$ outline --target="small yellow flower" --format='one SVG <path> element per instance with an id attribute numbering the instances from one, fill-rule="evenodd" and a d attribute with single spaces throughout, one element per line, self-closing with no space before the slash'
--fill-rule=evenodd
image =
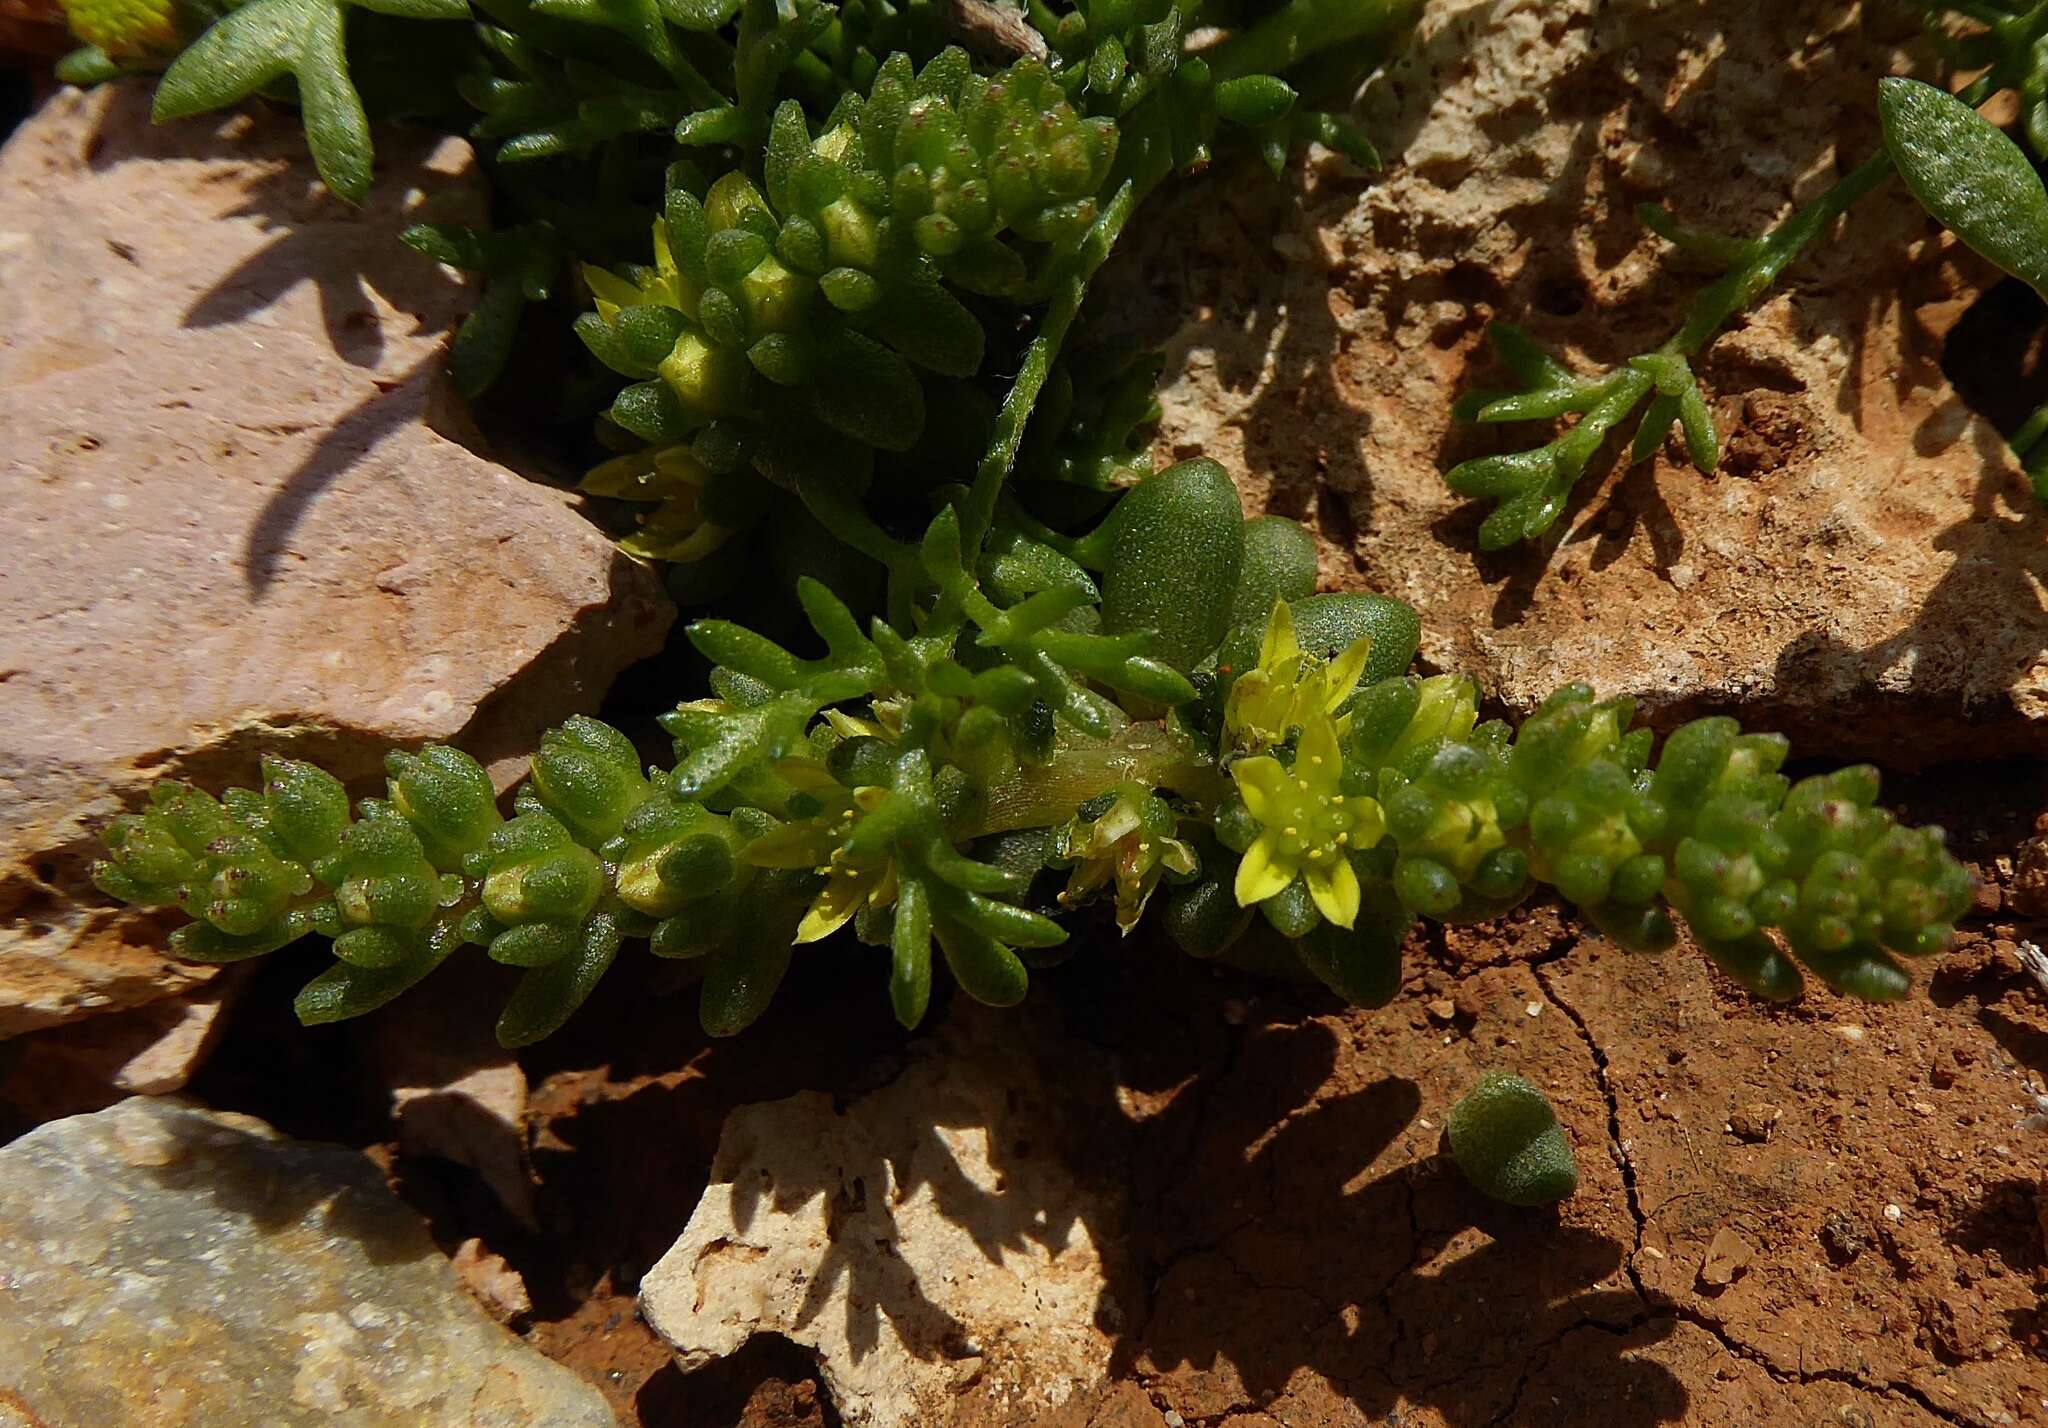
<path id="1" fill-rule="evenodd" d="M 619 456 L 593 467 L 579 484 L 588 494 L 631 501 L 660 503 L 654 511 L 640 517 L 639 530 L 620 542 L 622 550 L 645 559 L 685 562 L 703 558 L 729 538 L 732 529 L 704 520 L 698 498 L 708 472 L 685 445 L 670 445 Z"/>
<path id="2" fill-rule="evenodd" d="M 1360 906 L 1360 884 L 1348 858 L 1351 852 L 1374 847 L 1386 832 L 1380 805 L 1373 797 L 1341 793 L 1342 759 L 1337 725 L 1325 712 L 1308 715 L 1292 771 L 1267 754 L 1239 760 L 1230 767 L 1241 797 L 1262 830 L 1239 864 L 1234 891 L 1240 906 L 1250 906 L 1280 893 L 1301 876 L 1316 907 L 1331 923 L 1352 928 Z"/>
<path id="3" fill-rule="evenodd" d="M 1088 822 L 1076 817 L 1059 832 L 1058 856 L 1074 863 L 1067 887 L 1058 897 L 1063 906 L 1077 903 L 1113 879 L 1116 884 L 1117 923 L 1127 936 L 1141 918 L 1147 902 L 1166 872 L 1192 876 L 1200 864 L 1191 846 L 1171 836 L 1174 826 L 1172 811 L 1144 785 L 1128 783 L 1118 790 L 1117 801 L 1100 817 Z"/>
<path id="4" fill-rule="evenodd" d="M 1357 687 L 1371 649 L 1371 636 L 1362 636 L 1331 660 L 1324 661 L 1302 654 L 1289 603 L 1276 600 L 1263 637 L 1257 666 L 1241 675 L 1232 686 L 1225 708 L 1225 733 L 1237 748 L 1263 748 L 1285 741 L 1291 729 L 1306 726 L 1314 716 L 1332 716 Z M 1349 714 L 1334 720 L 1339 735 L 1349 728 Z"/>
<path id="5" fill-rule="evenodd" d="M 177 50 L 181 41 L 177 7 L 168 0 L 62 0 L 62 8 L 73 34 L 84 43 L 96 46 L 116 61 L 140 59 Z"/>
<path id="6" fill-rule="evenodd" d="M 610 325 L 623 308 L 656 304 L 679 310 L 694 321 L 702 290 L 681 273 L 669 246 L 665 220 L 659 216 L 652 223 L 652 249 L 655 260 L 653 270 L 639 269 L 637 281 L 625 278 L 594 264 L 582 264 L 582 272 L 600 318 Z"/>
<path id="7" fill-rule="evenodd" d="M 788 759 L 775 764 L 774 773 L 819 807 L 814 815 L 793 819 L 746 846 L 743 855 L 747 862 L 760 867 L 798 869 L 807 867 L 827 880 L 797 928 L 796 944 L 819 941 L 844 925 L 864 906 L 884 907 L 894 902 L 900 885 L 894 859 L 885 854 L 856 856 L 845 852 L 844 841 L 860 817 L 880 803 L 888 791 L 878 787 L 845 788 L 821 765 L 807 759 Z"/>

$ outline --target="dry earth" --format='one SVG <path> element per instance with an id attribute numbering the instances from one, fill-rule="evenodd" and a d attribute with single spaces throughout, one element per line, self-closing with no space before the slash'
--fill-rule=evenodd
<path id="1" fill-rule="evenodd" d="M 1517 322 L 1581 373 L 1602 370 L 1664 342 L 1713 272 L 1641 227 L 1637 203 L 1667 201 L 1685 224 L 1747 237 L 1815 197 L 1880 143 L 1873 100 L 1880 75 L 1937 72 L 1905 7 L 1624 0 L 1434 0 L 1409 54 L 1369 88 L 1364 108 L 1391 161 L 1377 182 L 1340 161 L 1310 162 L 1282 186 L 1244 170 L 1177 188 L 1104 281 L 1105 307 L 1171 352 L 1162 445 L 1173 454 L 1209 453 L 1240 474 L 1250 499 L 1320 528 L 1326 581 L 1396 593 L 1422 612 L 1426 661 L 1470 673 L 1510 708 L 1525 711 L 1570 679 L 1638 698 L 1659 723 L 1722 711 L 1785 730 L 1806 749 L 1900 765 L 2048 750 L 2044 522 L 2000 436 L 2048 393 L 2048 368 L 2026 361 L 2040 306 L 1930 225 L 1894 183 L 1868 198 L 1696 363 L 1725 447 L 1716 476 L 1692 471 L 1674 438 L 1647 464 L 1596 459 L 1566 512 L 1540 546 L 1474 558 L 1481 507 L 1447 491 L 1437 473 L 1468 456 L 1541 444 L 1547 423 L 1476 429 L 1450 421 L 1452 396 L 1501 382 L 1482 340 L 1489 320 Z"/>

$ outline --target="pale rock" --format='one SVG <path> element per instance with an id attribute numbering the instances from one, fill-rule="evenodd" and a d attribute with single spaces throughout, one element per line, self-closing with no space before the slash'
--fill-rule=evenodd
<path id="1" fill-rule="evenodd" d="M 1658 724 L 1730 711 L 1794 735 L 1801 752 L 1872 757 L 1893 766 L 2048 751 L 2048 523 L 1994 425 L 1970 410 L 1938 365 L 1948 332 L 1979 400 L 2013 405 L 2020 355 L 1997 348 L 1995 273 L 1933 227 L 1897 184 L 1881 187 L 1793 265 L 1769 297 L 1710 344 L 1697 368 L 1725 442 L 1719 474 L 1700 475 L 1670 440 L 1650 464 L 1624 465 L 1627 425 L 1589 472 L 1546 542 L 1484 557 L 1475 548 L 1482 507 L 1448 491 L 1440 474 L 1462 457 L 1541 444 L 1552 432 L 1543 422 L 1480 430 L 1450 421 L 1454 396 L 1502 380 L 1480 337 L 1489 318 L 1518 323 L 1580 372 L 1598 371 L 1663 343 L 1713 274 L 1637 224 L 1635 204 L 1667 199 L 1688 225 L 1755 235 L 1879 146 L 1875 76 L 1933 65 L 1915 26 L 1874 5 L 1691 8 L 1594 0 L 1432 0 L 1409 50 L 1365 92 L 1365 124 L 1390 161 L 1385 175 L 1309 162 L 1283 185 L 1215 180 L 1177 188 L 1104 278 L 1128 324 L 1169 347 L 1161 454 L 1215 456 L 1238 475 L 1248 506 L 1307 519 L 1323 537 L 1323 583 L 1401 596 L 1422 614 L 1424 665 L 1467 672 L 1519 714 L 1569 680 L 1639 699 Z M 1259 251 L 1291 235 L 1319 264 L 1279 264 Z"/>
<path id="2" fill-rule="evenodd" d="M 345 1148 L 292 1142 L 252 1118 L 212 1113 L 174 1101 L 135 1098 L 99 1113 L 47 1123 L 0 1150 L 0 1398 L 42 1428 L 145 1424 L 152 1428 L 609 1428 L 616 1422 L 598 1389 L 508 1334 L 466 1295 L 417 1216 L 389 1193 L 372 1163 Z"/>
<path id="3" fill-rule="evenodd" d="M 209 981 L 151 1003 L 29 1033 L 0 1048 L 0 1100 L 34 1122 L 103 1108 L 131 1095 L 163 1095 L 183 1089 L 211 1052 L 251 968 L 235 965 Z"/>
<path id="4" fill-rule="evenodd" d="M 1729 1116 L 1727 1126 L 1730 1132 L 1743 1142 L 1756 1143 L 1767 1141 L 1782 1115 L 1780 1108 L 1766 1102 L 1752 1102 L 1736 1109 Z"/>
<path id="5" fill-rule="evenodd" d="M 470 1237 L 459 1244 L 450 1261 L 460 1283 L 498 1322 L 507 1323 L 531 1312 L 533 1306 L 522 1275 L 502 1257 L 489 1249 L 480 1238 Z"/>
<path id="6" fill-rule="evenodd" d="M 473 1014 L 480 994 L 474 982 L 457 971 L 430 979 L 391 1006 L 371 1027 L 373 1057 L 390 1094 L 402 1154 L 443 1158 L 475 1170 L 508 1212 L 530 1231 L 539 1229 L 527 1135 L 528 1082 L 515 1054 L 498 1045 L 489 1020 Z"/>
<path id="7" fill-rule="evenodd" d="M 1040 1422 L 1069 1399 L 1101 1388 L 1114 1341 L 1098 1324 L 1118 1318 L 1095 1235 L 1105 1209 L 1077 1179 L 1059 1146 L 1061 1124 L 1016 1015 L 968 1007 L 926 1045 L 895 1081 L 843 1107 L 818 1092 L 738 1109 L 727 1120 L 706 1191 L 681 1238 L 642 1280 L 641 1311 L 690 1372 L 734 1352 L 757 1334 L 780 1334 L 817 1352 L 824 1382 L 850 1428 L 906 1428 L 950 1421 L 965 1394 L 1001 1408 L 1005 1421 Z"/>
<path id="8" fill-rule="evenodd" d="M 0 502 L 8 512 L 7 556 L 0 570 L 0 1036 L 152 1000 L 204 979 L 212 969 L 169 962 L 159 952 L 172 919 L 116 911 L 85 880 L 99 829 L 161 776 L 253 781 L 263 751 L 324 760 L 366 792 L 390 746 L 455 739 L 506 776 L 543 727 L 595 705 L 619 668 L 657 649 L 672 613 L 653 573 L 623 558 L 567 497 L 478 456 L 440 373 L 444 343 L 472 300 L 467 285 L 395 241 L 412 220 L 478 221 L 484 196 L 466 144 L 408 129 L 378 135 L 378 179 L 363 210 L 351 210 L 316 185 L 294 115 L 268 111 L 152 127 L 145 84 L 57 95 L 0 152 Z"/>
<path id="9" fill-rule="evenodd" d="M 1723 1227 L 1712 1238 L 1699 1271 L 1700 1282 L 1711 1288 L 1725 1288 L 1741 1276 L 1755 1256 L 1755 1248 L 1733 1228 Z"/>

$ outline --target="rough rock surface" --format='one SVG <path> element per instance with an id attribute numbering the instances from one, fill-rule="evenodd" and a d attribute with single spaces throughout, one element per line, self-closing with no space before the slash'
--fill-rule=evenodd
<path id="1" fill-rule="evenodd" d="M 1489 318 L 1518 322 L 1580 371 L 1600 370 L 1663 342 L 1711 273 L 1638 226 L 1634 205 L 1667 199 L 1686 224 L 1756 234 L 1880 144 L 1873 97 L 1881 74 L 1933 65 L 1908 12 L 1880 5 L 1441 0 L 1429 6 L 1411 52 L 1369 91 L 1365 112 L 1390 164 L 1377 182 L 1332 157 L 1285 185 L 1221 180 L 1181 187 L 1108 284 L 1147 336 L 1170 338 L 1163 448 L 1173 455 L 1202 450 L 1239 472 L 1249 503 L 1315 521 L 1325 541 L 1325 584 L 1374 588 L 1411 600 L 1423 614 L 1425 660 L 1469 672 L 1518 711 L 1569 679 L 1640 697 L 1661 722 L 1728 709 L 1785 727 L 1807 750 L 1870 756 L 1892 765 L 2048 749 L 2048 525 L 1996 430 L 1942 374 L 1943 355 L 1968 396 L 2010 423 L 2046 393 L 2017 379 L 2038 305 L 1931 227 L 1895 184 L 1860 204 L 1839 236 L 1809 251 L 1765 302 L 1711 345 L 1698 367 L 1726 445 L 1719 475 L 1701 477 L 1671 442 L 1650 464 L 1628 469 L 1610 442 L 1544 546 L 1476 557 L 1479 516 L 1438 479 L 1457 459 L 1547 440 L 1545 423 L 1476 431 L 1449 421 L 1455 393 L 1500 381 L 1480 337 Z"/>
<path id="2" fill-rule="evenodd" d="M 470 299 L 459 281 L 394 241 L 408 220 L 476 218 L 482 198 L 465 144 L 394 132 L 379 138 L 379 179 L 364 210 L 353 212 L 312 183 L 294 118 L 260 114 L 152 128 L 143 85 L 56 96 L 0 152 L 0 490 L 11 534 L 0 590 L 0 1036 L 153 998 L 206 975 L 161 959 L 161 922 L 111 910 L 84 882 L 95 830 L 161 775 L 249 778 L 263 750 L 327 759 L 346 777 L 369 775 L 392 744 L 456 738 L 487 761 L 515 758 L 547 723 L 594 706 L 618 669 L 657 648 L 671 614 L 653 576 L 622 558 L 564 497 L 475 455 L 440 380 L 440 348 Z"/>
<path id="3" fill-rule="evenodd" d="M 25 69 L 39 79 L 43 70 L 75 45 L 56 0 L 0 0 L 0 67 Z"/>
<path id="4" fill-rule="evenodd" d="M 0 1045 L 0 1102 L 31 1123 L 101 1109 L 131 1095 L 164 1095 L 184 1089 L 219 1040 L 226 1017 L 252 968 L 232 967 L 207 982 L 139 1007 L 100 1015 L 26 1034 Z"/>
<path id="5" fill-rule="evenodd" d="M 0 1420 L 62 1428 L 145 1423 L 154 1428 L 275 1428 L 316 1424 L 339 1428 L 526 1428 L 604 1428 L 615 1421 L 594 1387 L 521 1345 L 468 1299 L 417 1217 L 386 1190 L 371 1163 L 346 1149 L 284 1141 L 260 1122 L 139 1097 L 100 1113 L 48 1123 L 0 1152 Z"/>
<path id="6" fill-rule="evenodd" d="M 489 1002 L 473 978 L 464 978 L 461 969 L 447 969 L 395 1003 L 370 1029 L 372 1055 L 389 1093 L 402 1154 L 442 1158 L 474 1169 L 508 1213 L 528 1230 L 539 1230 L 527 1136 L 528 1081 L 515 1054 L 498 1045 L 489 1019 L 475 1015 L 478 1004 Z"/>
<path id="7" fill-rule="evenodd" d="M 855 1428 L 910 1428 L 942 1422 L 966 1401 L 1033 1423 L 1102 1383 L 1120 1310 L 1108 1292 L 1099 1244 L 1103 1213 L 1061 1151 L 1054 1089 L 1035 1072 L 1033 1047 L 1015 1020 L 998 1014 L 958 1017 L 897 1079 L 843 1108 L 819 1092 L 739 1109 L 727 1121 L 706 1193 L 680 1239 L 642 1281 L 641 1309 L 689 1372 L 737 1350 L 757 1334 L 779 1333 L 818 1352 L 825 1382 L 845 1422 Z"/>

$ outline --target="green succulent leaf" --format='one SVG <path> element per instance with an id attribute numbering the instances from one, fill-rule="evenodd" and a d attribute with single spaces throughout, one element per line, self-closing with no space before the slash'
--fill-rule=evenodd
<path id="1" fill-rule="evenodd" d="M 1982 256 L 2048 297 L 2048 190 L 2021 148 L 1970 106 L 1952 95 L 1916 80 L 1894 77 L 1880 81 L 1879 108 L 1887 147 L 1903 178 L 1922 206 Z"/>
<path id="2" fill-rule="evenodd" d="M 1517 1206 L 1542 1206 L 1567 1198 L 1576 1188 L 1578 1173 L 1570 1142 L 1543 1093 L 1523 1078 L 1509 1071 L 1488 1072 L 1451 1112 L 1447 1129 L 1454 1159 L 1469 1181 L 1487 1196 Z"/>

